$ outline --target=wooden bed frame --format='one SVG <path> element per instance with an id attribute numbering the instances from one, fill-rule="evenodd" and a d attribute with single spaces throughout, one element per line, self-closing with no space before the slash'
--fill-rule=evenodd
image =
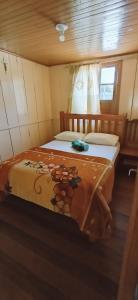
<path id="1" fill-rule="evenodd" d="M 86 189 L 89 189 L 86 192 L 86 196 L 88 197 L 95 196 L 94 204 L 87 200 L 88 206 L 85 204 L 83 210 L 81 206 L 81 214 L 84 213 L 84 217 L 85 218 L 81 217 L 80 228 L 82 231 L 88 234 L 90 240 L 102 238 L 108 233 L 109 235 L 112 219 L 110 209 L 108 204 L 111 199 L 111 195 L 114 178 L 114 168 L 108 168 L 108 161 L 107 165 L 101 167 L 101 171 L 102 177 L 99 177 L 99 180 L 96 185 L 92 186 L 91 195 L 89 190 L 91 182 L 93 178 L 91 178 L 91 174 L 96 174 L 95 167 L 91 169 L 93 169 L 93 173 L 90 173 L 90 184 L 83 183 L 83 187 L 81 187 L 80 193 Z M 89 115 L 81 114 L 72 114 L 61 112 L 60 115 L 60 127 L 61 131 L 70 130 L 83 132 L 87 133 L 91 131 L 96 132 L 100 132 L 111 133 L 119 135 L 121 144 L 123 143 L 126 117 L 117 115 L 97 115 L 87 114 Z M 63 203 L 63 201 L 72 201 L 70 196 L 66 195 L 66 190 L 67 186 L 65 181 L 65 187 L 57 186 L 61 194 L 63 188 L 63 190 L 67 199 L 61 199 Z M 3 201 L 6 195 L 4 188 L 0 192 L 0 199 Z M 43 203 L 38 201 L 31 199 L 31 202 L 41 205 Z M 38 175 L 36 172 L 36 176 L 35 180 L 45 173 Z M 78 166 L 82 164 L 82 161 L 79 162 L 77 161 Z M 78 216 L 76 211 L 73 217 Z M 54 182 L 63 183 L 59 180 Z M 58 160 L 58 165 L 61 159 L 57 158 Z M 93 224 L 92 232 L 90 231 Z M 7 181 L 8 173 L 7 173 L 6 178 Z M 57 196 L 54 190 L 55 197 Z M 45 193 L 43 197 L 46 197 Z M 72 158 L 72 153 L 71 155 L 71 160 Z M 71 166 L 72 164 L 72 159 L 71 161 Z M 91 213 L 91 216 L 88 215 Z M 101 176 L 100 174 L 97 176 Z M 5 174 L 4 179 L 5 181 Z M 53 192 L 52 195 L 53 198 Z"/>
<path id="2" fill-rule="evenodd" d="M 138 119 L 134 119 L 130 121 L 129 119 L 127 122 L 125 132 L 125 138 L 124 145 L 122 150 L 122 154 L 123 153 L 127 155 L 138 157 Z"/>
<path id="3" fill-rule="evenodd" d="M 60 113 L 60 131 L 74 131 L 86 133 L 93 132 L 100 132 L 104 133 L 115 134 L 119 136 L 121 146 L 123 145 L 124 141 L 126 122 L 127 121 L 126 116 L 121 115 L 101 114 L 80 114 L 64 113 L 62 110 Z"/>
<path id="4" fill-rule="evenodd" d="M 127 122 L 125 132 L 125 138 L 123 146 L 120 151 L 120 161 L 126 161 L 126 162 L 129 167 L 129 176 L 131 173 L 131 171 L 135 172 L 137 171 L 138 163 L 138 119 L 135 119 L 131 120 L 127 120 Z"/>

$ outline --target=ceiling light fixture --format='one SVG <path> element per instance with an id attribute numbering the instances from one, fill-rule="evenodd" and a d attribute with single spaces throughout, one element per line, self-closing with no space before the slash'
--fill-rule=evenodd
<path id="1" fill-rule="evenodd" d="M 64 42 L 65 40 L 65 32 L 68 28 L 68 25 L 64 24 L 57 24 L 56 27 L 56 29 L 59 33 L 59 40 L 60 42 Z"/>

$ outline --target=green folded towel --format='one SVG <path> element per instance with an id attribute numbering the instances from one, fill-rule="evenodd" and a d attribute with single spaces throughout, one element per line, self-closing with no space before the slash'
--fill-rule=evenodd
<path id="1" fill-rule="evenodd" d="M 87 151 L 89 149 L 89 145 L 83 141 L 76 139 L 78 140 L 74 140 L 72 143 L 72 146 L 75 150 L 80 151 Z"/>

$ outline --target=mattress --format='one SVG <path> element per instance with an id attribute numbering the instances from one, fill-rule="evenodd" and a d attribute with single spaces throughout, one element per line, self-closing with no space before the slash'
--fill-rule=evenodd
<path id="1" fill-rule="evenodd" d="M 88 151 L 79 152 L 71 147 L 71 142 L 65 141 L 54 140 L 50 142 L 41 146 L 42 148 L 58 150 L 67 152 L 72 153 L 79 153 L 82 155 L 88 155 L 93 156 L 106 158 L 108 159 L 114 163 L 118 154 L 120 149 L 120 145 L 119 143 L 115 146 L 109 146 L 101 145 L 89 144 L 89 148 Z"/>

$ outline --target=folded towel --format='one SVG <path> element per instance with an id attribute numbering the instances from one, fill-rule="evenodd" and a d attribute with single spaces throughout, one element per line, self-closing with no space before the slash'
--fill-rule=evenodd
<path id="1" fill-rule="evenodd" d="M 77 140 L 79 139 L 75 140 L 72 142 L 72 147 L 78 151 L 87 151 L 89 149 L 89 145 L 83 141 L 81 140 Z"/>

